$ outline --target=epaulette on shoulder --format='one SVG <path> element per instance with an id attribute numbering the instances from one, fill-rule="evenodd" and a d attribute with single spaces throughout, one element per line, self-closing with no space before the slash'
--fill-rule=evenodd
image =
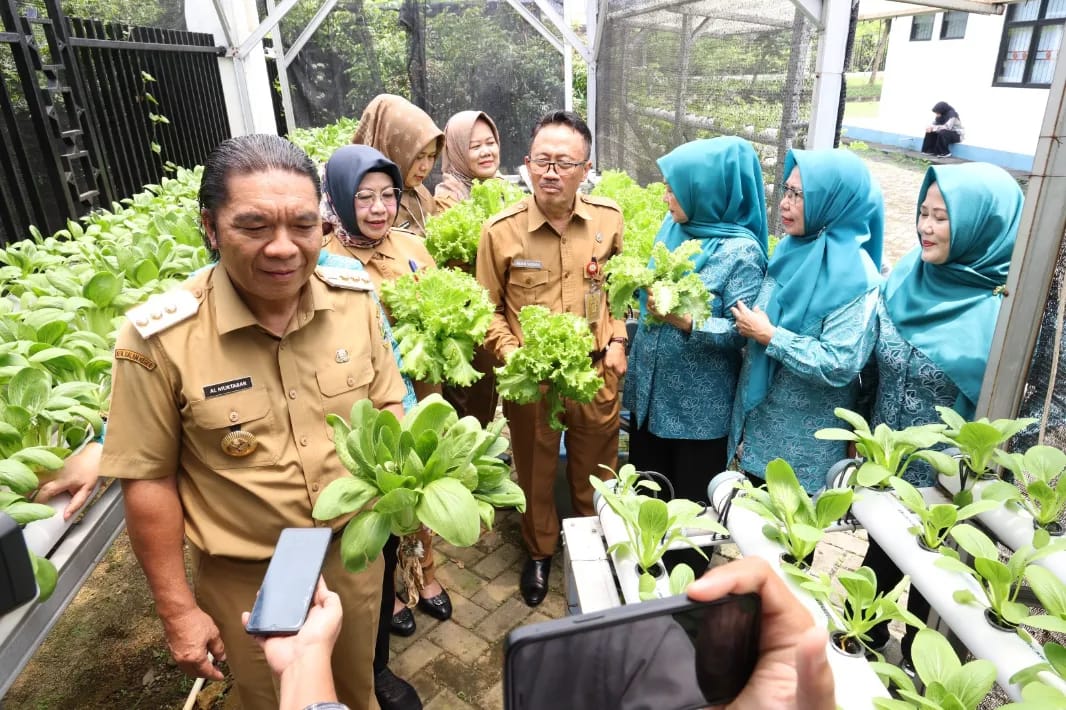
<path id="1" fill-rule="evenodd" d="M 524 199 L 504 209 L 487 220 L 486 224 L 491 226 L 507 218 L 525 211 L 528 209 L 527 201 Z"/>
<path id="2" fill-rule="evenodd" d="M 581 198 L 587 202 L 587 203 L 609 208 L 621 213 L 621 209 L 617 203 L 613 199 L 601 196 L 588 194 L 582 194 Z"/>
<path id="3" fill-rule="evenodd" d="M 359 271 L 340 267 L 318 266 L 315 270 L 316 276 L 329 286 L 348 290 L 373 292 L 374 288 L 373 282 L 365 271 Z"/>
<path id="4" fill-rule="evenodd" d="M 191 291 L 184 288 L 177 288 L 162 294 L 153 295 L 144 303 L 130 309 L 126 315 L 141 337 L 146 339 L 167 329 L 195 315 L 200 307 L 201 300 Z"/>

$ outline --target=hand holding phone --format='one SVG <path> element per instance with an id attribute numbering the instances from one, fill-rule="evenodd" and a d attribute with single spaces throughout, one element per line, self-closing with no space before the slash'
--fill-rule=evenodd
<path id="1" fill-rule="evenodd" d="M 332 534 L 330 528 L 285 528 L 281 533 L 251 613 L 245 623 L 245 629 L 250 634 L 262 636 L 287 635 L 296 634 L 304 622 L 313 599 Z"/>

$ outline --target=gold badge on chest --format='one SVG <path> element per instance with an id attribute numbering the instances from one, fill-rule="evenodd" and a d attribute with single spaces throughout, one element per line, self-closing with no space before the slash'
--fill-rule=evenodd
<path id="1" fill-rule="evenodd" d="M 257 449 L 258 445 L 258 441 L 254 434 L 241 430 L 237 427 L 233 427 L 221 440 L 221 450 L 228 455 L 235 457 L 244 457 L 249 455 Z"/>

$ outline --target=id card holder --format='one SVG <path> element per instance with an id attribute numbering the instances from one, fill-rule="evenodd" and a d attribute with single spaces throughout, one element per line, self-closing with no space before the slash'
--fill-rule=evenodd
<path id="1" fill-rule="evenodd" d="M 601 291 L 598 282 L 592 281 L 588 290 L 585 295 L 585 317 L 589 324 L 595 324 L 599 321 L 601 313 L 601 302 L 602 304 Z"/>

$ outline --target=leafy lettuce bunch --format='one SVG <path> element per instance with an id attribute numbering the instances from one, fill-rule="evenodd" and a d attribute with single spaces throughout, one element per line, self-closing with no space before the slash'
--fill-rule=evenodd
<path id="1" fill-rule="evenodd" d="M 458 270 L 443 268 L 429 268 L 382 284 L 381 295 L 396 323 L 394 330 L 402 360 L 402 372 L 421 381 L 436 383 L 444 381 L 461 386 L 468 386 L 483 376 L 471 366 L 475 346 L 483 341 L 494 312 L 494 307 L 486 291 L 473 276 Z"/>
<path id="2" fill-rule="evenodd" d="M 366 398 L 354 404 L 348 421 L 335 414 L 327 414 L 327 422 L 333 428 L 335 449 L 343 465 L 352 475 L 333 480 L 315 501 L 313 518 L 326 521 L 357 513 L 345 526 L 341 541 L 341 556 L 350 572 L 361 572 L 377 557 L 391 533 L 407 539 L 426 525 L 455 547 L 471 546 L 478 540 L 482 526 L 493 527 L 495 507 L 513 507 L 524 513 L 526 500 L 520 487 L 510 479 L 510 467 L 496 456 L 508 449 L 507 439 L 500 435 L 505 423 L 501 418 L 484 430 L 473 416 L 458 418 L 454 408 L 436 393 L 422 400 L 400 420 L 388 410 L 377 410 Z"/>
<path id="3" fill-rule="evenodd" d="M 592 194 L 613 199 L 622 210 L 625 224 L 623 238 L 626 251 L 635 255 L 643 264 L 647 263 L 651 255 L 654 238 L 660 227 L 667 211 L 663 198 L 666 187 L 664 183 L 651 183 L 644 189 L 623 171 L 608 170 L 603 172 Z"/>
<path id="4" fill-rule="evenodd" d="M 694 325 L 700 324 L 710 316 L 710 305 L 711 296 L 702 280 L 693 270 L 693 259 L 702 249 L 698 240 L 687 240 L 671 252 L 662 241 L 655 243 L 651 255 L 652 264 L 628 250 L 611 258 L 604 267 L 607 284 L 609 309 L 615 318 L 621 318 L 632 302 L 634 293 L 643 287 L 653 297 L 657 310 L 664 315 L 692 315 Z"/>
<path id="5" fill-rule="evenodd" d="M 558 431 L 566 429 L 558 416 L 564 411 L 563 398 L 571 399 L 581 403 L 591 402 L 604 383 L 597 373 L 590 358 L 595 342 L 586 320 L 571 313 L 553 313 L 542 305 L 524 306 L 519 314 L 519 322 L 523 333 L 524 345 L 511 353 L 503 366 L 496 369 L 498 390 L 502 398 L 521 404 L 533 403 L 541 398 L 541 382 L 548 383 L 546 394 L 550 408 L 549 421 L 552 428 Z"/>
<path id="6" fill-rule="evenodd" d="M 520 200 L 524 195 L 522 189 L 502 179 L 491 179 L 484 182 L 473 180 L 470 198 L 456 204 L 442 213 L 428 218 L 426 222 L 426 247 L 438 264 L 474 264 L 482 225 L 488 219 L 504 208 Z"/>

